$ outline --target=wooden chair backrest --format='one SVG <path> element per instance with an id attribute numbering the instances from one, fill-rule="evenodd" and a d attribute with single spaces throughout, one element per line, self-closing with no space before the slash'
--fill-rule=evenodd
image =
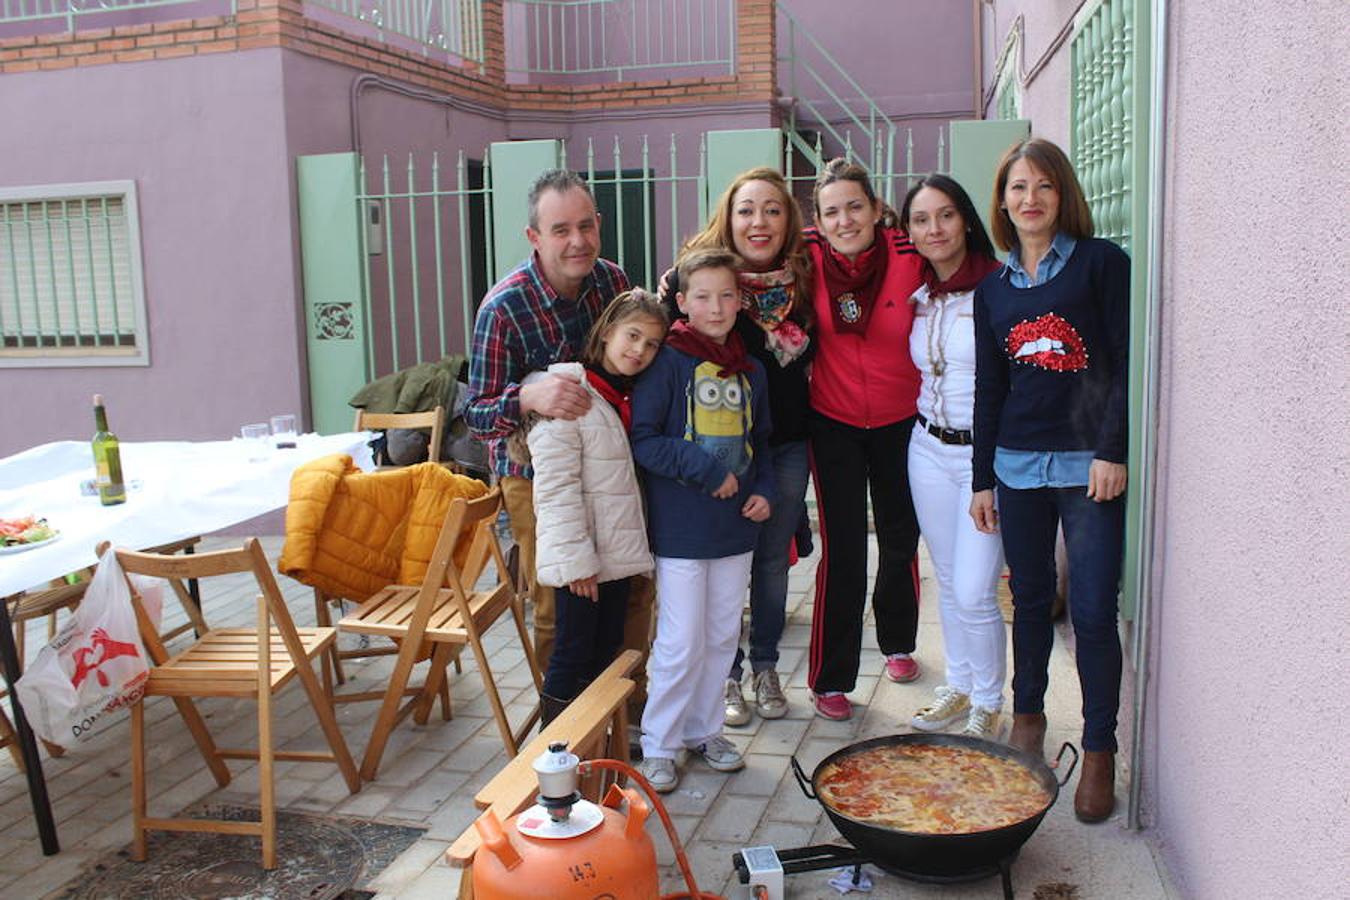
<path id="1" fill-rule="evenodd" d="M 439 405 L 430 411 L 415 413 L 373 413 L 359 408 L 356 413 L 354 431 L 375 430 L 431 428 L 431 433 L 428 448 L 428 461 L 439 462 L 442 439 L 445 422 L 445 408 Z"/>
<path id="2" fill-rule="evenodd" d="M 274 624 L 296 666 L 305 665 L 306 655 L 292 618 L 268 564 L 265 554 L 257 538 L 248 538 L 240 548 L 187 555 L 169 555 L 118 549 L 114 551 L 125 575 L 136 574 L 159 578 L 184 580 L 251 572 L 259 588 L 257 626 L 260 694 L 270 693 L 270 629 Z M 171 658 L 142 605 L 140 595 L 128 579 L 142 640 L 155 663 L 159 666 Z M 96 549 L 100 559 L 109 546 L 105 541 Z"/>
<path id="3" fill-rule="evenodd" d="M 471 615 L 468 600 L 475 584 L 485 570 L 489 559 L 496 564 L 498 585 L 510 577 L 494 528 L 502 500 L 500 488 L 494 486 L 486 495 L 472 500 L 457 498 L 450 502 L 420 590 L 415 613 L 409 623 L 409 638 L 419 640 L 434 604 L 436 595 L 441 589 L 449 588 L 452 592 L 465 624 Z M 467 546 L 467 553 L 462 566 L 455 563 L 456 550 Z"/>

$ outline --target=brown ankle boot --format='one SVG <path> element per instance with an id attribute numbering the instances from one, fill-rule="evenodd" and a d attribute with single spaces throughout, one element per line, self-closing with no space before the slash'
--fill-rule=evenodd
<path id="1" fill-rule="evenodd" d="M 1075 815 L 1081 821 L 1089 823 L 1101 822 L 1110 816 L 1115 807 L 1114 786 L 1114 753 L 1106 751 L 1085 751 L 1079 781 L 1074 800 Z"/>
<path id="2" fill-rule="evenodd" d="M 1011 747 L 1033 755 L 1040 759 L 1044 759 L 1044 743 L 1047 727 L 1047 721 L 1044 713 L 1014 713 L 1012 730 L 1008 742 Z"/>

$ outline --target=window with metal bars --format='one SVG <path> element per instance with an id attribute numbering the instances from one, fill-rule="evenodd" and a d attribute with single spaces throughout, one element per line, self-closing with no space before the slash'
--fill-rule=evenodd
<path id="1" fill-rule="evenodd" d="M 1132 249 L 1133 227 L 1135 129 L 1133 95 L 1135 89 L 1134 0 L 1103 0 L 1083 10 L 1071 46 L 1071 118 L 1072 154 L 1075 168 L 1093 215 L 1097 236 L 1116 242 L 1129 253 Z"/>
<path id="2" fill-rule="evenodd" d="M 995 77 L 995 116 L 1002 120 L 1013 120 L 1021 117 L 1022 94 L 1018 71 L 1018 62 L 1021 52 L 1022 31 L 1020 27 L 1014 27 L 1009 32 L 1003 48 L 996 62 Z"/>
<path id="3" fill-rule="evenodd" d="M 1002 120 L 1012 120 L 1020 117 L 1019 108 L 1019 97 L 1014 79 L 1010 78 L 999 88 L 996 98 L 997 117 Z"/>
<path id="4" fill-rule="evenodd" d="M 148 365 L 148 359 L 135 184 L 129 181 L 0 188 L 0 367 Z"/>

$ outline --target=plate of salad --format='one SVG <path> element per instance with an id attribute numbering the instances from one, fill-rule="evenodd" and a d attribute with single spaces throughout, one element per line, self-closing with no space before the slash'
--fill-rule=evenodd
<path id="1" fill-rule="evenodd" d="M 50 527 L 45 519 L 34 516 L 29 516 L 18 519 L 0 519 L 0 555 L 24 552 L 57 540 L 60 536 L 60 532 Z"/>

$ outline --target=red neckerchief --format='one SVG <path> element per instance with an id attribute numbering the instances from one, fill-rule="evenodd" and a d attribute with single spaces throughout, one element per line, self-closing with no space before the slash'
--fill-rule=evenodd
<path id="1" fill-rule="evenodd" d="M 852 262 L 839 254 L 825 240 L 822 247 L 822 270 L 836 332 L 864 335 L 874 302 L 884 282 L 890 258 L 889 238 L 885 229 L 877 225 L 873 244 Z"/>
<path id="2" fill-rule="evenodd" d="M 958 269 L 945 281 L 939 280 L 932 264 L 925 260 L 922 269 L 922 277 L 931 297 L 948 294 L 962 293 L 973 290 L 988 274 L 1000 268 L 1001 264 L 989 256 L 976 252 L 968 252 Z"/>
<path id="3" fill-rule="evenodd" d="M 631 401 L 631 391 L 622 392 L 602 374 L 586 366 L 585 371 L 588 382 L 619 414 L 625 431 L 630 430 L 632 414 Z"/>
<path id="4" fill-rule="evenodd" d="M 665 341 L 677 350 L 713 363 L 720 367 L 717 377 L 726 378 L 733 374 L 752 371 L 751 365 L 741 335 L 735 329 L 728 333 L 724 344 L 719 344 L 695 330 L 684 320 L 677 320 L 671 325 Z"/>

